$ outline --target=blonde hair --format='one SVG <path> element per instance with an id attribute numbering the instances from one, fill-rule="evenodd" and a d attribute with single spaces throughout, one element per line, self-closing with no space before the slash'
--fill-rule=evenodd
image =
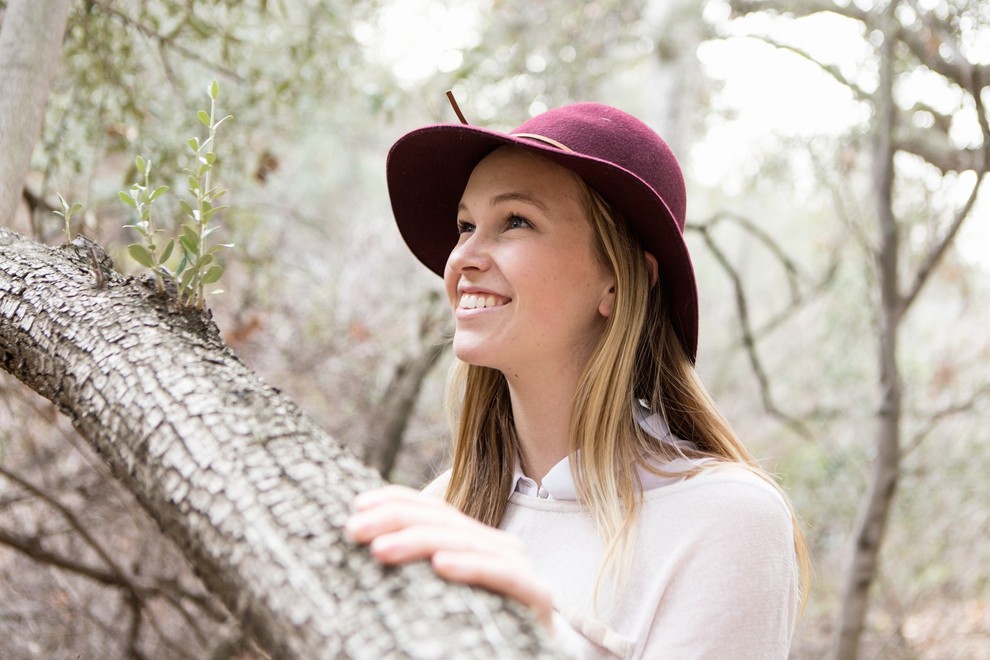
<path id="1" fill-rule="evenodd" d="M 586 505 L 607 548 L 598 575 L 620 579 L 624 561 L 632 552 L 642 491 L 638 468 L 661 474 L 650 462 L 665 463 L 677 457 L 715 459 L 693 469 L 687 476 L 729 462 L 743 465 L 776 486 L 730 428 L 702 384 L 669 319 L 659 284 L 651 287 L 651 275 L 642 248 L 625 223 L 597 192 L 573 175 L 580 184 L 601 263 L 615 277 L 615 301 L 600 338 L 580 378 L 572 404 L 569 449 L 579 457 L 571 465 L 580 500 Z M 499 525 L 509 498 L 518 446 L 507 382 L 498 370 L 464 363 L 454 359 L 447 385 L 447 407 L 454 444 L 452 470 L 445 499 L 464 513 L 489 525 Z M 660 442 L 639 427 L 630 409 L 636 399 L 661 416 L 674 436 L 695 444 L 693 449 L 683 449 L 670 442 Z M 795 547 L 801 572 L 801 592 L 806 595 L 811 563 L 801 531 L 792 510 Z"/>

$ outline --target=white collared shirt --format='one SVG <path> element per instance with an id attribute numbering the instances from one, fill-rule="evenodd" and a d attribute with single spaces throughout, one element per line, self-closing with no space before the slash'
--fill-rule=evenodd
<path id="1" fill-rule="evenodd" d="M 540 484 L 523 473 L 518 456 L 515 462 L 513 481 L 511 492 L 518 493 L 526 496 L 559 501 L 578 501 L 577 491 L 570 465 L 570 456 L 566 456 L 547 472 Z M 678 438 L 672 434 L 660 414 L 652 414 L 638 401 L 633 410 L 637 423 L 644 431 L 656 439 L 673 444 L 681 450 L 696 449 L 696 445 L 692 442 Z M 644 491 L 653 490 L 662 486 L 682 481 L 684 477 L 676 474 L 668 476 L 659 475 L 649 470 L 644 465 L 637 465 L 637 471 Z M 654 459 L 649 460 L 650 466 L 662 470 L 667 473 L 683 473 L 696 467 L 710 459 L 691 459 L 679 457 L 667 462 L 661 462 Z"/>

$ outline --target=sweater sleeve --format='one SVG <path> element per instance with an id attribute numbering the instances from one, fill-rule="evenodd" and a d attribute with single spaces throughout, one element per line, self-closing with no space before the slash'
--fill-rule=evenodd
<path id="1" fill-rule="evenodd" d="M 659 596 L 653 624 L 636 656 L 643 658 L 733 658 L 737 660 L 787 659 L 797 609 L 798 581 L 790 513 L 779 494 L 772 487 L 755 477 L 721 482 L 717 488 L 704 488 L 686 513 L 683 539 L 653 539 L 655 543 L 673 543 L 678 546 L 665 583 Z"/>

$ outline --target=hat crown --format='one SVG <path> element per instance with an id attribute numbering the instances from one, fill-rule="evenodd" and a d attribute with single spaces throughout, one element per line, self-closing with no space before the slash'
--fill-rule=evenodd
<path id="1" fill-rule="evenodd" d="M 547 111 L 532 118 L 514 130 L 513 135 L 529 134 L 552 139 L 575 153 L 595 158 L 621 168 L 646 183 L 665 203 L 679 229 L 683 234 L 686 208 L 686 194 L 683 175 L 674 154 L 660 136 L 642 121 L 616 108 L 596 103 L 578 103 Z M 601 189 L 600 193 L 609 198 L 609 191 Z"/>

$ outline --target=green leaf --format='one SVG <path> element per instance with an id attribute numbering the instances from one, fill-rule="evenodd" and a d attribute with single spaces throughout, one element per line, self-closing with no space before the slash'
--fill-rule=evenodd
<path id="1" fill-rule="evenodd" d="M 198 119 L 204 126 L 209 127 L 210 125 L 210 117 L 209 113 L 204 110 L 199 110 L 197 114 Z"/>
<path id="2" fill-rule="evenodd" d="M 138 155 L 135 158 L 135 166 L 139 173 L 145 174 L 146 170 L 146 164 L 145 160 L 142 156 Z"/>
<path id="3" fill-rule="evenodd" d="M 179 203 L 180 209 L 184 215 L 191 217 L 193 216 L 193 210 L 190 204 L 184 200 L 180 200 Z"/>
<path id="4" fill-rule="evenodd" d="M 198 260 L 195 265 L 196 270 L 201 271 L 206 266 L 213 262 L 213 258 L 212 254 L 206 254 Z"/>
<path id="5" fill-rule="evenodd" d="M 133 209 L 137 211 L 137 203 L 129 194 L 124 191 L 120 191 L 118 194 L 118 198 Z"/>
<path id="6" fill-rule="evenodd" d="M 72 204 L 68 211 L 69 214 L 75 214 L 83 209 L 83 205 L 77 202 Z"/>
<path id="7" fill-rule="evenodd" d="M 188 181 L 188 189 L 190 193 L 195 194 L 199 190 L 200 184 L 198 179 L 196 176 L 190 175 Z"/>
<path id="8" fill-rule="evenodd" d="M 150 252 L 141 244 L 132 244 L 128 246 L 128 251 L 131 257 L 141 265 L 148 268 L 153 268 L 155 265 L 154 260 Z"/>
<path id="9" fill-rule="evenodd" d="M 180 289 L 184 290 L 188 288 L 191 281 L 196 273 L 195 270 L 190 268 L 183 273 L 180 279 Z"/>
<path id="10" fill-rule="evenodd" d="M 155 200 L 159 196 L 170 189 L 168 186 L 163 185 L 158 187 L 149 195 L 149 202 Z"/>
<path id="11" fill-rule="evenodd" d="M 213 80 L 210 86 L 209 91 L 210 98 L 215 101 L 219 96 L 219 86 L 217 81 Z"/>
<path id="12" fill-rule="evenodd" d="M 187 144 L 193 152 L 198 152 L 199 148 L 199 142 L 198 138 L 194 137 L 187 142 Z"/>
<path id="13" fill-rule="evenodd" d="M 198 252 L 198 240 L 188 235 L 182 235 L 179 240 L 182 247 L 186 252 L 187 254 L 194 255 Z"/>
<path id="14" fill-rule="evenodd" d="M 210 165 L 214 164 L 217 158 L 215 152 L 209 151 L 205 156 L 205 162 Z"/>
<path id="15" fill-rule="evenodd" d="M 219 280 L 223 273 L 224 267 L 219 264 L 213 264 L 202 277 L 202 284 L 211 284 Z"/>
<path id="16" fill-rule="evenodd" d="M 175 239 L 173 238 L 169 240 L 164 249 L 161 256 L 158 261 L 159 265 L 164 264 L 170 257 L 172 253 L 175 243 Z"/>
<path id="17" fill-rule="evenodd" d="M 228 209 L 230 205 L 218 205 L 220 206 L 213 207 L 206 211 L 203 218 L 208 219 L 220 211 Z"/>

